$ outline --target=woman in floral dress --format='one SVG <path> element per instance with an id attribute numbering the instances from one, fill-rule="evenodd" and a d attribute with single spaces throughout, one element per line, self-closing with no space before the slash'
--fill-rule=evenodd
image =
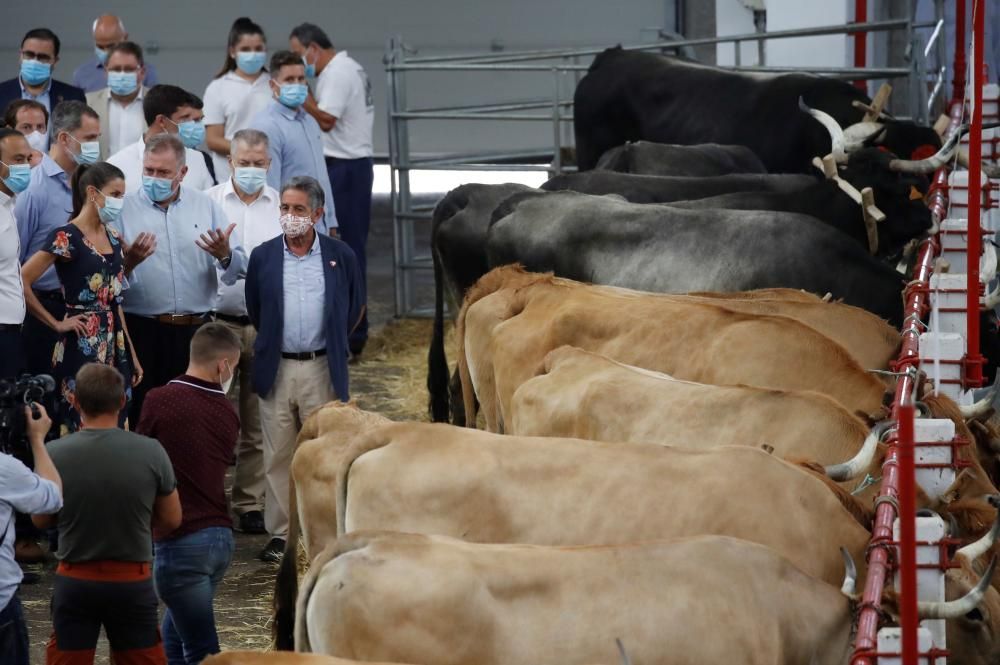
<path id="1" fill-rule="evenodd" d="M 26 304 L 31 313 L 60 334 L 52 356 L 52 372 L 60 392 L 57 419 L 61 435 L 80 429 L 80 416 L 69 398 L 75 388 L 75 375 L 83 364 L 94 362 L 115 366 L 126 379 L 126 404 L 120 415 L 120 425 L 124 426 L 132 387 L 141 380 L 142 372 L 131 344 L 121 308 L 122 291 L 125 286 L 123 267 L 123 245 L 115 230 L 107 225 L 119 216 L 126 187 L 123 173 L 111 164 L 100 162 L 89 166 L 78 166 L 72 180 L 73 216 L 69 223 L 53 232 L 44 248 L 30 258 L 22 268 Z M 68 312 L 63 320 L 56 320 L 38 301 L 29 287 L 54 263 L 61 283 Z"/>

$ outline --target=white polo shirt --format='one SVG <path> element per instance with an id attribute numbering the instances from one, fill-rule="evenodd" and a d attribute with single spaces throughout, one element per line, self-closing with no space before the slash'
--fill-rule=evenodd
<path id="1" fill-rule="evenodd" d="M 280 198 L 278 192 L 272 187 L 265 185 L 258 198 L 248 205 L 241 200 L 236 192 L 231 178 L 227 178 L 226 181 L 208 190 L 206 194 L 222 208 L 228 222 L 237 224 L 231 237 L 231 242 L 238 243 L 249 257 L 252 250 L 264 242 L 282 234 L 282 230 L 279 221 L 279 210 Z M 220 279 L 216 311 L 231 316 L 246 316 L 245 285 L 243 279 L 232 285 L 226 285 Z"/>
<path id="2" fill-rule="evenodd" d="M 25 307 L 19 257 L 20 249 L 19 235 L 13 213 L 15 198 L 0 191 L 0 324 L 22 324 L 25 316 Z"/>
<path id="3" fill-rule="evenodd" d="M 126 182 L 126 193 L 132 193 L 141 190 L 142 186 L 144 139 L 140 136 L 139 140 L 127 146 L 111 156 L 107 161 L 121 169 L 125 176 Z M 183 180 L 183 184 L 191 189 L 206 190 L 214 186 L 214 182 L 206 166 L 204 153 L 186 147 L 186 163 L 188 171 Z"/>
<path id="4" fill-rule="evenodd" d="M 272 96 L 269 84 L 270 78 L 268 72 L 261 72 L 255 80 L 249 82 L 233 70 L 209 83 L 204 94 L 204 125 L 223 125 L 225 139 L 230 140 L 237 131 L 247 128 L 254 116 L 266 107 Z M 216 153 L 211 152 L 217 181 L 221 184 L 231 176 L 227 158 Z"/>
<path id="5" fill-rule="evenodd" d="M 108 121 L 105 129 L 108 133 L 108 155 L 114 155 L 125 147 L 141 139 L 147 127 L 143 110 L 143 102 L 144 90 L 140 85 L 140 91 L 136 97 L 131 103 L 124 105 L 109 94 L 108 109 Z"/>
<path id="6" fill-rule="evenodd" d="M 315 95 L 319 109 L 337 118 L 335 126 L 328 132 L 323 133 L 323 152 L 325 156 L 347 159 L 352 159 L 373 156 L 372 135 L 374 116 L 374 108 L 370 81 L 360 64 L 348 56 L 347 51 L 338 51 L 316 78 Z"/>

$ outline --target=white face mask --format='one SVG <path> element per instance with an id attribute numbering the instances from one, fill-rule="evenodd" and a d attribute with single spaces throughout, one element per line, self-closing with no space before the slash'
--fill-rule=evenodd
<path id="1" fill-rule="evenodd" d="M 279 221 L 284 234 L 290 238 L 296 238 L 305 235 L 312 226 L 312 220 L 308 217 L 299 217 L 289 214 L 285 214 L 280 217 Z"/>
<path id="2" fill-rule="evenodd" d="M 36 131 L 25 136 L 25 137 L 31 148 L 40 152 L 45 152 L 47 147 L 48 139 L 48 134 Z"/>
<path id="3" fill-rule="evenodd" d="M 223 392 L 228 394 L 230 388 L 232 384 L 234 377 L 234 372 L 228 360 L 224 360 L 225 365 L 228 370 L 230 374 L 229 378 L 223 381 L 221 378 L 222 375 L 220 371 L 220 382 Z"/>

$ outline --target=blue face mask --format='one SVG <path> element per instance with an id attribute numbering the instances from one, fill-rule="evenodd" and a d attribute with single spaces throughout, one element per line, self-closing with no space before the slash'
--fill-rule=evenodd
<path id="1" fill-rule="evenodd" d="M 104 64 L 105 66 L 108 56 L 106 51 L 100 48 L 95 46 L 95 53 L 99 63 L 103 66 Z"/>
<path id="2" fill-rule="evenodd" d="M 243 72 L 249 75 L 255 75 L 260 72 L 264 65 L 266 60 L 266 52 L 260 51 L 239 51 L 236 55 L 236 63 L 238 68 Z"/>
<path id="3" fill-rule="evenodd" d="M 154 202 L 160 202 L 165 200 L 171 196 L 173 192 L 173 180 L 165 178 L 158 178 L 144 175 L 142 179 L 142 186 L 148 198 Z"/>
<path id="4" fill-rule="evenodd" d="M 297 108 L 303 104 L 308 95 L 308 89 L 305 84 L 297 83 L 288 83 L 280 86 L 278 101 L 289 108 Z"/>
<path id="5" fill-rule="evenodd" d="M 178 127 L 179 137 L 184 145 L 188 148 L 194 148 L 201 144 L 205 137 L 205 128 L 202 121 L 186 121 L 178 123 L 171 120 L 169 121 Z"/>
<path id="6" fill-rule="evenodd" d="M 15 195 L 25 190 L 28 186 L 31 176 L 29 164 L 15 164 L 9 165 L 0 161 L 0 163 L 9 168 L 9 174 L 7 178 L 3 178 L 3 182 Z"/>
<path id="7" fill-rule="evenodd" d="M 108 72 L 107 79 L 109 89 L 114 94 L 120 96 L 128 96 L 135 92 L 138 88 L 138 83 L 137 72 Z"/>
<path id="8" fill-rule="evenodd" d="M 115 222 L 120 216 L 124 202 L 124 198 L 116 198 L 104 194 L 105 202 L 104 206 L 98 207 L 99 218 L 103 223 L 107 224 Z"/>
<path id="9" fill-rule="evenodd" d="M 20 67 L 20 75 L 24 82 L 30 85 L 40 85 L 49 79 L 51 75 L 51 64 L 47 63 L 43 63 L 36 60 L 22 60 Z"/>
<path id="10" fill-rule="evenodd" d="M 80 145 L 80 153 L 72 153 L 73 158 L 77 164 L 92 164 L 98 161 L 100 154 L 100 146 L 98 141 L 81 142 L 70 134 L 67 134 L 71 139 Z"/>
<path id="11" fill-rule="evenodd" d="M 246 194 L 254 194 L 261 190 L 266 182 L 267 169 L 256 167 L 235 167 L 234 172 L 233 179 L 236 185 Z"/>
<path id="12" fill-rule="evenodd" d="M 302 57 L 303 64 L 305 65 L 305 73 L 308 78 L 315 78 L 316 74 L 316 67 L 315 63 L 308 63 L 304 54 Z"/>

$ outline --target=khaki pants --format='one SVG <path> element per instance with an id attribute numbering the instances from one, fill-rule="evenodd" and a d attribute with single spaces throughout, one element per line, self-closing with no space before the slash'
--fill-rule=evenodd
<path id="1" fill-rule="evenodd" d="M 232 509 L 238 515 L 263 510 L 265 486 L 262 437 L 258 398 L 253 391 L 251 382 L 254 344 L 256 332 L 252 325 L 243 325 L 218 319 L 217 322 L 227 327 L 239 337 L 241 342 L 241 353 L 239 363 L 235 369 L 236 377 L 230 389 L 229 398 L 239 413 L 241 428 L 236 450 L 236 463 L 232 491 Z"/>
<path id="2" fill-rule="evenodd" d="M 297 435 L 304 421 L 312 411 L 336 399 L 329 372 L 326 356 L 304 361 L 281 359 L 274 386 L 267 398 L 260 398 L 260 413 L 263 432 L 266 491 L 264 515 L 266 528 L 271 537 L 286 538 L 288 529 L 289 485 L 290 464 L 294 453 Z"/>

